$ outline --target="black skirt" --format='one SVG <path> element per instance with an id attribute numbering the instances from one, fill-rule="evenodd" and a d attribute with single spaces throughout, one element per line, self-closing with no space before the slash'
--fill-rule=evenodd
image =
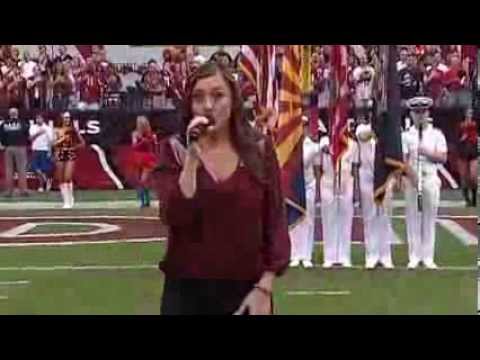
<path id="1" fill-rule="evenodd" d="M 465 142 L 459 144 L 458 149 L 459 157 L 464 160 L 469 161 L 476 160 L 478 157 L 478 146 L 475 144 Z"/>
<path id="2" fill-rule="evenodd" d="M 216 280 L 190 279 L 178 279 L 166 278 L 165 280 L 161 305 L 161 315 L 232 315 L 236 312 L 247 295 L 253 288 L 256 282 L 248 281 Z"/>

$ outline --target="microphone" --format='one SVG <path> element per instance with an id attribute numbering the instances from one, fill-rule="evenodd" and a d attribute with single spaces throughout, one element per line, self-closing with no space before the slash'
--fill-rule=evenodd
<path id="1" fill-rule="evenodd" d="M 213 121 L 211 117 L 207 117 L 208 121 L 209 120 L 208 124 L 200 124 L 191 129 L 190 130 L 188 134 L 189 143 L 195 142 L 199 140 L 200 137 L 204 135 L 207 131 L 207 128 L 213 124 Z"/>

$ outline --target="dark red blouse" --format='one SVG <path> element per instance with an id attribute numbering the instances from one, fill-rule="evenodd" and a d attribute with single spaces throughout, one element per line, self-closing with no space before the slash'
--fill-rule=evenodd
<path id="1" fill-rule="evenodd" d="M 202 166 L 197 173 L 197 190 L 193 199 L 185 199 L 178 184 L 181 168 L 168 139 L 160 144 L 161 170 L 157 176 L 161 218 L 169 229 L 166 255 L 160 267 L 167 276 L 178 278 L 201 279 L 258 280 L 265 270 L 281 275 L 287 267 L 290 256 L 290 243 L 286 218 L 286 211 L 280 186 L 280 170 L 272 145 L 266 140 L 265 153 L 265 163 L 268 182 L 262 185 L 246 167 L 240 165 L 230 178 L 220 183 L 216 183 Z"/>

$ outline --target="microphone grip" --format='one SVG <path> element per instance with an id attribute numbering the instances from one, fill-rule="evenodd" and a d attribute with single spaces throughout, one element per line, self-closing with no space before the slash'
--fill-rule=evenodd
<path id="1" fill-rule="evenodd" d="M 190 141 L 190 143 L 193 142 L 198 141 L 198 140 L 200 137 L 201 136 L 207 132 L 207 128 L 212 124 L 212 120 L 209 118 L 208 117 L 209 123 L 207 124 L 200 124 L 189 130 L 188 137 Z"/>
<path id="2" fill-rule="evenodd" d="M 208 125 L 204 124 L 199 124 L 201 125 L 196 126 L 189 131 L 188 136 L 190 143 L 193 142 L 198 141 L 198 140 L 202 135 L 206 133 Z"/>

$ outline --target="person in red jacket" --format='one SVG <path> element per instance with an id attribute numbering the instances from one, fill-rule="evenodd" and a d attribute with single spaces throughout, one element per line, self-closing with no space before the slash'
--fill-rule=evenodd
<path id="1" fill-rule="evenodd" d="M 477 128 L 477 124 L 473 119 L 473 110 L 469 108 L 466 112 L 466 117 L 459 127 L 459 147 L 458 168 L 462 184 L 463 195 L 468 207 L 476 207 L 477 197 L 478 151 L 477 140 L 478 142 Z M 471 198 L 469 195 L 469 191 L 471 191 Z"/>
<path id="2" fill-rule="evenodd" d="M 290 241 L 288 233 L 286 210 L 280 184 L 280 171 L 274 148 L 270 139 L 254 130 L 244 118 L 239 86 L 230 71 L 221 64 L 209 62 L 200 67 L 190 78 L 186 88 L 185 109 L 185 129 L 182 135 L 170 137 L 161 142 L 159 151 L 160 159 L 157 176 L 161 219 L 169 228 L 166 256 L 159 266 L 166 276 L 160 312 L 165 315 L 186 314 L 236 314 L 267 315 L 273 312 L 272 292 L 274 279 L 287 269 L 290 257 Z"/>
<path id="3" fill-rule="evenodd" d="M 157 165 L 156 147 L 157 145 L 157 137 L 152 131 L 149 121 L 145 116 L 139 116 L 137 119 L 137 124 L 136 129 L 132 134 L 133 160 L 134 171 L 137 177 L 138 183 L 137 193 L 141 204 L 141 208 L 150 207 L 150 200 L 151 202 L 149 186 L 150 175 Z"/>

